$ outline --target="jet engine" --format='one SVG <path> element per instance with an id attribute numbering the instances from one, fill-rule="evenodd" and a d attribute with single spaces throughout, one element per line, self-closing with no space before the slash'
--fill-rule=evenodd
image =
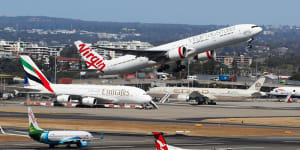
<path id="1" fill-rule="evenodd" d="M 90 97 L 85 97 L 83 98 L 82 99 L 82 104 L 85 105 L 92 106 L 96 104 L 97 103 L 96 98 Z"/>
<path id="2" fill-rule="evenodd" d="M 216 54 L 215 50 L 210 50 L 212 51 L 208 51 L 200 53 L 196 56 L 196 59 L 200 61 L 207 60 L 209 59 L 216 60 Z"/>
<path id="3" fill-rule="evenodd" d="M 71 95 L 58 95 L 60 96 L 56 96 L 58 97 L 56 98 L 58 102 L 70 102 L 71 97 L 69 96 Z"/>
<path id="4" fill-rule="evenodd" d="M 187 53 L 187 48 L 182 46 L 178 47 L 177 49 L 169 50 L 167 54 L 166 54 L 169 59 L 173 60 L 184 59 L 186 57 Z"/>

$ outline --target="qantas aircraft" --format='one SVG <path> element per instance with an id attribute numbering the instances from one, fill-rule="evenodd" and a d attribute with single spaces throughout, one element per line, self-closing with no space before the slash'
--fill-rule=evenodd
<path id="1" fill-rule="evenodd" d="M 133 72 L 137 70 L 156 65 L 161 65 L 161 70 L 168 68 L 167 64 L 175 62 L 177 63 L 177 70 L 184 69 L 184 66 L 180 65 L 180 61 L 192 57 L 200 59 L 211 59 L 216 57 L 215 49 L 216 49 L 231 45 L 246 41 L 248 42 L 248 46 L 252 48 L 251 43 L 256 35 L 262 32 L 262 28 L 256 25 L 252 24 L 239 24 L 214 31 L 194 36 L 188 38 L 154 47 L 149 49 L 141 50 L 120 49 L 103 47 L 97 47 L 105 50 L 109 50 L 113 51 L 120 52 L 127 55 L 114 59 L 110 60 L 105 60 L 105 58 L 101 56 L 93 50 L 86 44 L 80 41 L 74 42 L 80 54 L 87 64 L 89 69 L 95 69 L 99 71 L 102 75 L 109 74 L 117 74 Z"/>
<path id="2" fill-rule="evenodd" d="M 250 98 L 254 96 L 265 96 L 266 94 L 265 92 L 261 92 L 260 90 L 265 81 L 265 77 L 261 77 L 247 89 L 236 89 L 216 88 L 198 88 L 178 87 L 157 87 L 151 88 L 148 92 L 148 94 L 168 94 L 172 95 L 177 96 L 177 99 L 180 99 L 187 100 L 189 94 L 190 94 L 194 91 L 195 91 L 199 92 L 202 96 L 207 98 L 210 100 L 232 100 L 236 99 L 238 100 Z"/>
<path id="3" fill-rule="evenodd" d="M 53 94 L 57 96 L 57 102 L 69 102 L 72 97 L 80 97 L 81 104 L 89 106 L 100 104 L 110 103 L 119 104 L 151 104 L 155 107 L 157 107 L 150 96 L 143 90 L 139 88 L 128 86 L 122 86 L 100 85 L 95 85 L 73 84 L 54 84 L 50 83 L 33 61 L 31 59 L 29 56 L 21 55 L 20 58 L 24 69 L 28 78 L 29 86 L 25 86 L 24 88 L 30 90 L 34 90 L 38 93 Z"/>
<path id="4" fill-rule="evenodd" d="M 89 144 L 87 143 L 93 140 L 93 136 L 89 132 L 83 131 L 47 131 L 40 128 L 30 107 L 28 107 L 28 109 L 29 125 L 30 129 L 28 134 L 13 134 L 5 133 L 1 127 L 0 128 L 2 134 L 9 135 L 22 136 L 31 138 L 36 141 L 42 143 L 49 144 L 49 147 L 52 148 L 56 145 L 62 144 L 66 144 L 70 147 L 70 144 L 75 144 L 79 147 L 85 147 Z"/>

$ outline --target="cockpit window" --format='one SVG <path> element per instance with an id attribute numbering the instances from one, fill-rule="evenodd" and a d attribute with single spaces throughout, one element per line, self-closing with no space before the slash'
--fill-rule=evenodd
<path id="1" fill-rule="evenodd" d="M 251 26 L 251 28 L 254 28 L 259 26 Z"/>

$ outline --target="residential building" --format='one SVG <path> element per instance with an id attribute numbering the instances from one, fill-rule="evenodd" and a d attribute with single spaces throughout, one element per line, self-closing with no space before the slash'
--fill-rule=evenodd
<path id="1" fill-rule="evenodd" d="M 145 49 L 153 47 L 150 43 L 146 42 L 136 41 L 120 41 L 116 42 L 104 41 L 98 41 L 93 48 L 94 49 L 101 55 L 108 57 L 115 58 L 122 56 L 122 54 L 121 53 L 117 53 L 114 51 L 110 51 L 99 49 L 98 50 L 97 46 L 102 47 L 116 48 L 125 49 L 134 49 L 132 50 L 141 49 Z"/>
<path id="2" fill-rule="evenodd" d="M 250 66 L 252 63 L 252 57 L 246 57 L 243 55 L 239 55 L 241 56 L 218 56 L 216 57 L 216 61 L 221 63 L 229 67 L 233 67 L 232 66 L 233 61 L 235 61 L 239 67 L 248 66 Z"/>

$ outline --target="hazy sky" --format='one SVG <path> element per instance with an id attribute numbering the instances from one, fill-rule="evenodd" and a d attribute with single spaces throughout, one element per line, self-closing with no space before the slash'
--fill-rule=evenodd
<path id="1" fill-rule="evenodd" d="M 204 24 L 230 24 L 249 23 L 271 25 L 296 25 L 300 26 L 300 0 L 1 0 L 0 7 L 0 15 L 11 16 L 44 16 L 70 18 L 86 20 L 101 21 L 126 22 L 157 23 L 170 23 L 203 25 Z"/>

